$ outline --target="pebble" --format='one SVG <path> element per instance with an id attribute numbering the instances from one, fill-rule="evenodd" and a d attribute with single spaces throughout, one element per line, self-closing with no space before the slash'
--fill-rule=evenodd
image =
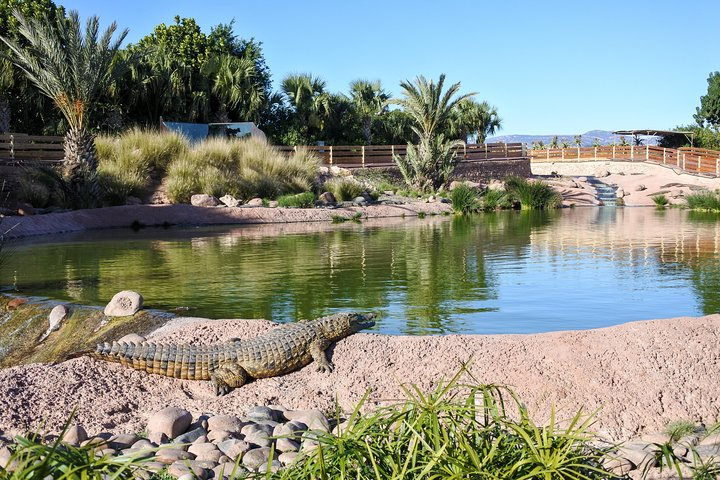
<path id="1" fill-rule="evenodd" d="M 179 444 L 192 443 L 196 440 L 204 436 L 208 433 L 203 427 L 198 427 L 194 429 L 179 435 L 174 438 L 173 442 Z"/>
<path id="2" fill-rule="evenodd" d="M 156 456 L 157 460 L 163 463 L 167 464 L 171 464 L 177 461 L 182 460 L 195 460 L 195 455 L 187 451 L 176 448 L 160 448 Z"/>
<path id="3" fill-rule="evenodd" d="M 154 434 L 163 433 L 169 438 L 174 438 L 185 432 L 189 426 L 192 420 L 192 416 L 189 411 L 174 407 L 168 407 L 150 416 L 147 428 L 149 437 Z M 151 441 L 156 443 L 151 437 Z"/>
<path id="4" fill-rule="evenodd" d="M 88 436 L 86 431 L 82 426 L 78 425 L 71 425 L 67 430 L 63 436 L 62 439 L 63 442 L 74 446 L 77 446 L 88 439 Z"/>
<path id="5" fill-rule="evenodd" d="M 256 470 L 261 465 L 266 464 L 270 458 L 271 453 L 271 449 L 267 447 L 262 447 L 260 448 L 253 449 L 245 453 L 242 458 L 242 464 L 251 470 Z M 273 451 L 273 460 L 277 459 L 277 453 Z"/>
<path id="6" fill-rule="evenodd" d="M 168 474 L 177 478 L 189 474 L 191 478 L 197 478 L 204 480 L 208 478 L 208 469 L 199 466 L 190 461 L 176 461 L 168 466 Z"/>
<path id="7" fill-rule="evenodd" d="M 217 430 L 237 433 L 241 432 L 242 428 L 247 425 L 247 422 L 243 422 L 239 417 L 226 415 L 218 415 L 207 418 L 207 430 L 212 433 L 212 432 Z"/>

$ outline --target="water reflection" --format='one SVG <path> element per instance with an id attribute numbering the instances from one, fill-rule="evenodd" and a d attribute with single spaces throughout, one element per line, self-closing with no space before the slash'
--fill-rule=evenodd
<path id="1" fill-rule="evenodd" d="M 603 326 L 638 319 L 718 312 L 720 302 L 714 298 L 720 283 L 717 220 L 676 210 L 590 208 L 553 212 L 505 212 L 470 218 L 438 217 L 338 225 L 292 225 L 180 230 L 146 230 L 138 232 L 105 232 L 82 238 L 64 237 L 56 243 L 16 244 L 1 283 L 10 286 L 7 276 L 15 274 L 17 291 L 101 306 L 120 289 L 138 289 L 151 307 L 173 310 L 179 307 L 191 307 L 189 314 L 217 318 L 266 318 L 281 321 L 310 318 L 341 310 L 378 311 L 382 316 L 376 328 L 385 333 L 419 334 L 465 332 L 527 332 Z"/>

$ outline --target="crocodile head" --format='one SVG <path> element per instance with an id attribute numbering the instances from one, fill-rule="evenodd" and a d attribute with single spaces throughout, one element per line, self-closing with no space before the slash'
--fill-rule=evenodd
<path id="1" fill-rule="evenodd" d="M 377 314 L 340 313 L 320 320 L 324 334 L 330 340 L 337 340 L 364 329 L 369 328 L 375 325 L 374 317 L 375 319 Z"/>

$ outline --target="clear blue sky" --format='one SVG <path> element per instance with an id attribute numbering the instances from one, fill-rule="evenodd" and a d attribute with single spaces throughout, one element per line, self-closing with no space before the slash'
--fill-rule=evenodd
<path id="1" fill-rule="evenodd" d="M 159 23 L 171 23 L 175 15 L 194 18 L 206 33 L 214 25 L 235 19 L 235 33 L 244 38 L 253 37 L 263 43 L 265 57 L 276 84 L 288 73 L 309 72 L 326 80 L 329 91 L 346 93 L 349 82 L 357 78 L 380 79 L 386 89 L 396 96 L 400 93 L 399 82 L 421 74 L 435 78 L 443 71 L 451 82 L 462 81 L 462 91 L 477 91 L 479 98 L 496 106 L 503 121 L 503 134 L 574 134 L 596 129 L 668 128 L 693 122 L 692 116 L 701 96 L 706 93 L 709 72 L 720 70 L 719 28 L 720 4 L 717 0 L 655 1 L 459 1 L 294 1 L 148 0 L 140 1 L 56 0 L 57 4 L 79 11 L 82 16 L 97 14 L 104 25 L 115 19 L 119 26 L 131 30 L 127 41 L 134 42 L 147 34 Z"/>

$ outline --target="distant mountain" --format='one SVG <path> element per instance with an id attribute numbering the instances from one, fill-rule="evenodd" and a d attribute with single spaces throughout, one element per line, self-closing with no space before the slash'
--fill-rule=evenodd
<path id="1" fill-rule="evenodd" d="M 571 147 L 575 147 L 574 138 L 577 134 L 555 135 L 504 135 L 489 137 L 486 141 L 489 143 L 503 142 L 508 143 L 524 143 L 531 145 L 536 142 L 542 141 L 545 145 L 549 144 L 555 136 L 559 137 L 557 142 L 561 143 L 563 139 L 567 140 Z M 613 142 L 620 143 L 620 136 L 611 134 L 613 132 L 602 130 L 592 130 L 582 134 L 582 147 L 591 147 L 597 138 L 601 145 L 611 145 Z M 643 141 L 643 145 L 647 144 L 652 145 L 657 145 L 659 137 L 640 137 Z M 633 139 L 631 136 L 626 136 L 627 143 L 631 143 Z"/>

